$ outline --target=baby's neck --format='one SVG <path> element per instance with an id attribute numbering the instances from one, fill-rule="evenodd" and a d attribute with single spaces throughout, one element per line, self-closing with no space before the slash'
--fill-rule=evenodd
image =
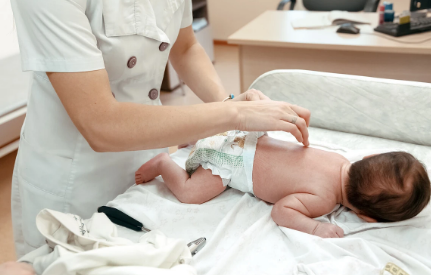
<path id="1" fill-rule="evenodd" d="M 347 207 L 351 206 L 350 205 L 347 199 L 346 188 L 346 186 L 349 180 L 349 176 L 348 174 L 351 164 L 349 161 L 341 166 L 340 173 L 340 178 L 339 187 L 337 191 L 337 203 L 339 203 Z"/>

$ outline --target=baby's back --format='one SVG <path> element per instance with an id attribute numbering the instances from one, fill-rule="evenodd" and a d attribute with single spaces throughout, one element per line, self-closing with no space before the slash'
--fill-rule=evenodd
<path id="1" fill-rule="evenodd" d="M 349 161 L 339 154 L 312 148 L 308 148 L 292 143 L 271 138 L 267 136 L 259 138 L 256 150 L 253 169 L 253 187 L 254 193 L 257 197 L 270 203 L 274 203 L 288 195 L 295 193 L 307 193 L 316 195 L 331 200 L 335 200 L 335 194 L 341 187 L 340 181 L 341 171 L 341 166 Z"/>

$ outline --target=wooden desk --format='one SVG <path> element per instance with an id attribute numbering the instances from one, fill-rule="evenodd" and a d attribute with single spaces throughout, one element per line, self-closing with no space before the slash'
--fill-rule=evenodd
<path id="1" fill-rule="evenodd" d="M 361 30 L 361 35 L 342 34 L 336 33 L 337 26 L 319 29 L 293 29 L 290 22 L 303 17 L 312 12 L 306 11 L 267 11 L 228 38 L 228 43 L 240 45 L 240 66 L 241 90 L 245 91 L 256 78 L 265 72 L 276 69 L 299 69 L 357 75 L 414 81 L 431 82 L 431 38 L 431 32 L 406 36 L 396 39 L 406 42 L 416 42 L 430 38 L 428 41 L 421 43 L 409 44 L 384 38 L 382 34 L 373 34 L 372 28 L 376 26 L 378 17 L 376 13 L 363 13 L 364 17 L 372 20 L 373 24 L 360 26 Z"/>

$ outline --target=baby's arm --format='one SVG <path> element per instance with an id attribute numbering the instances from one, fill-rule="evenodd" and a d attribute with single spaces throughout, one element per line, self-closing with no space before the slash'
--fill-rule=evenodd
<path id="1" fill-rule="evenodd" d="M 337 238 L 345 236 L 343 230 L 338 226 L 328 223 L 323 223 L 313 220 L 312 218 L 318 217 L 328 213 L 332 210 L 335 204 L 318 196 L 306 193 L 295 193 L 287 196 L 277 202 L 274 206 L 272 212 L 272 218 L 278 225 L 304 232 L 310 234 L 326 238 Z"/>

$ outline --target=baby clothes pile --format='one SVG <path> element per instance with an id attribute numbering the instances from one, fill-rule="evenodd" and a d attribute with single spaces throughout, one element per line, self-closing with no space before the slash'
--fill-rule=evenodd
<path id="1" fill-rule="evenodd" d="M 192 260 L 191 253 L 184 240 L 167 238 L 164 234 L 156 230 L 143 235 L 137 242 L 118 237 L 116 226 L 103 214 L 95 213 L 91 219 L 85 220 L 76 215 L 62 213 L 45 209 L 38 214 L 36 220 L 37 226 L 41 234 L 46 238 L 47 244 L 23 257 L 18 261 L 31 263 L 37 274 L 49 275 L 68 274 L 97 275 L 101 274 L 108 275 L 128 274 L 133 275 L 143 274 L 166 275 L 172 274 L 195 275 L 196 271 L 190 264 Z"/>

